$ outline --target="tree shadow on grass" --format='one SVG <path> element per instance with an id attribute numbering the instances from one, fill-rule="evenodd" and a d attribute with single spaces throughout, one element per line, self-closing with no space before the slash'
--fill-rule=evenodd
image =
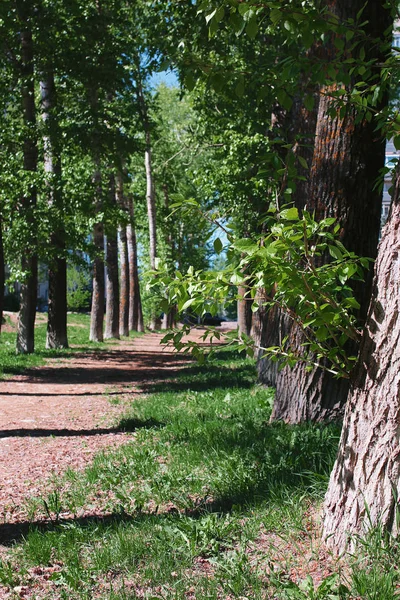
<path id="1" fill-rule="evenodd" d="M 104 524 L 106 526 L 119 523 L 134 524 L 149 520 L 159 523 L 166 519 L 179 521 L 183 516 L 198 519 L 209 513 L 225 514 L 238 507 L 250 508 L 259 505 L 281 490 L 286 490 L 290 495 L 307 493 L 315 480 L 320 477 L 324 482 L 333 463 L 339 435 L 339 427 L 334 425 L 326 426 L 318 426 L 304 425 L 291 427 L 282 423 L 265 425 L 265 433 L 258 432 L 258 439 L 254 439 L 255 431 L 249 427 L 247 431 L 242 431 L 241 441 L 235 437 L 219 435 L 217 451 L 228 453 L 234 448 L 245 454 L 257 468 L 256 475 L 240 481 L 232 480 L 231 485 L 223 485 L 219 492 L 215 490 L 201 497 L 188 501 L 188 505 L 181 509 L 173 507 L 166 510 L 147 512 L 139 510 L 129 515 L 123 511 L 103 515 L 95 514 L 79 518 L 75 517 L 57 520 L 27 521 L 11 524 L 0 524 L 0 544 L 10 546 L 27 537 L 30 531 L 49 532 L 71 525 L 82 528 Z M 329 429 L 328 435 L 323 435 L 322 431 L 324 427 Z M 199 438 L 194 443 L 202 443 Z M 156 422 L 156 427 L 163 425 Z"/>
<path id="2" fill-rule="evenodd" d="M 223 389 L 235 387 L 245 389 L 253 387 L 256 374 L 254 365 L 251 363 L 233 368 L 222 365 L 211 364 L 190 366 L 174 374 L 173 380 L 162 381 L 162 382 L 157 381 L 143 382 L 140 388 L 143 392 L 150 393 L 177 392 L 186 390 L 195 391 L 205 391 L 218 388 Z"/>

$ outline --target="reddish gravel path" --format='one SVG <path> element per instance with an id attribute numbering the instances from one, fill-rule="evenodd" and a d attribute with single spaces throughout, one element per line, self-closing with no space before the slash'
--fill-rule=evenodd
<path id="1" fill-rule="evenodd" d="M 27 517 L 22 507 L 27 498 L 38 496 L 52 475 L 62 473 L 68 467 L 83 469 L 95 453 L 106 447 L 114 447 L 125 443 L 132 434 L 122 432 L 115 428 L 118 418 L 125 410 L 127 404 L 151 382 L 173 376 L 173 371 L 183 367 L 190 359 L 185 355 L 178 355 L 171 350 L 160 346 L 161 334 L 149 334 L 131 341 L 122 341 L 105 352 L 82 354 L 49 361 L 47 365 L 0 382 L 0 504 L 2 523 L 16 523 Z M 190 336 L 192 340 L 199 340 L 203 332 L 194 330 Z"/>

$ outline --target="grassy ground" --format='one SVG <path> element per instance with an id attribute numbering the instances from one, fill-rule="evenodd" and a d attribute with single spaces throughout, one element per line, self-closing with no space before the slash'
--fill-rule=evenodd
<path id="1" fill-rule="evenodd" d="M 119 425 L 132 432 L 132 441 L 118 450 L 98 455 L 86 472 L 67 472 L 63 478 L 54 482 L 54 490 L 43 500 L 51 522 L 44 526 L 32 524 L 30 530 L 10 551 L 0 564 L 0 582 L 11 590 L 27 585 L 32 597 L 43 598 L 132 600 L 137 599 L 257 599 L 272 598 L 313 600 L 348 598 L 393 600 L 398 580 L 396 545 L 376 532 L 372 532 L 362 555 L 337 563 L 319 548 L 315 520 L 336 452 L 339 432 L 336 426 L 310 426 L 290 427 L 280 423 L 268 424 L 273 392 L 255 385 L 254 365 L 223 350 L 206 365 L 188 367 L 135 401 Z"/>
<path id="2" fill-rule="evenodd" d="M 38 313 L 35 330 L 35 354 L 16 355 L 15 349 L 16 345 L 16 319 L 6 315 L 6 331 L 3 330 L 0 336 L 0 378 L 5 375 L 21 373 L 24 369 L 43 365 L 47 359 L 70 354 L 71 352 L 97 350 L 98 351 L 104 348 L 104 344 L 89 342 L 89 334 L 90 316 L 85 314 L 77 314 L 79 313 L 68 314 L 68 343 L 74 347 L 66 350 L 49 350 L 45 349 L 47 320 L 47 315 L 43 313 Z M 108 344 L 113 342 L 107 341 Z"/>

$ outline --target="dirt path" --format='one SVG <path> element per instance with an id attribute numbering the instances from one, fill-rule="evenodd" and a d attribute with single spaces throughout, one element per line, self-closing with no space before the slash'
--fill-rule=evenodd
<path id="1" fill-rule="evenodd" d="M 161 334 L 149 334 L 131 341 L 122 341 L 107 351 L 96 353 L 78 353 L 67 358 L 50 360 L 45 367 L 35 368 L 25 373 L 0 382 L 0 517 L 3 523 L 15 523 L 28 517 L 24 505 L 28 498 L 40 495 L 50 478 L 63 472 L 69 467 L 80 470 L 87 465 L 95 453 L 106 447 L 115 447 L 126 442 L 132 434 L 123 432 L 115 428 L 119 416 L 125 411 L 127 403 L 144 391 L 149 383 L 171 377 L 174 371 L 179 369 L 189 362 L 189 357 L 175 354 L 169 349 L 160 347 Z M 200 340 L 201 330 L 191 332 L 191 339 Z"/>

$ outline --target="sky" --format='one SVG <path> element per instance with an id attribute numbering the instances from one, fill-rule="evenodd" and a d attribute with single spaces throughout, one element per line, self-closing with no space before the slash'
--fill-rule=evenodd
<path id="1" fill-rule="evenodd" d="M 150 79 L 150 85 L 155 88 L 158 84 L 163 83 L 170 87 L 175 87 L 179 86 L 179 82 L 175 72 L 170 70 L 168 71 L 163 71 L 159 73 L 155 73 Z"/>

